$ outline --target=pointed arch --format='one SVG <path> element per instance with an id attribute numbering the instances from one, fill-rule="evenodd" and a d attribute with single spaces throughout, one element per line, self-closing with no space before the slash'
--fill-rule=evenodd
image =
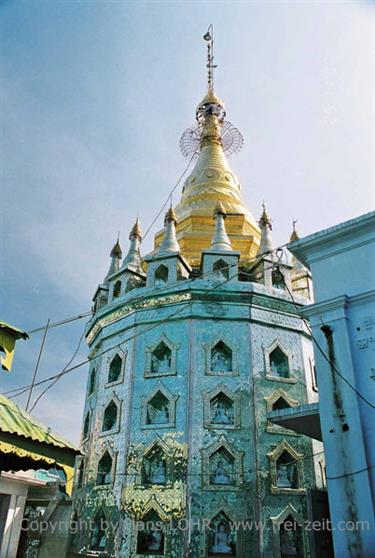
<path id="1" fill-rule="evenodd" d="M 93 516 L 92 527 L 89 531 L 89 547 L 91 551 L 97 551 L 104 552 L 108 547 L 108 538 L 109 534 L 108 529 L 108 524 L 107 517 L 102 507 L 100 507 Z"/>
<path id="2" fill-rule="evenodd" d="M 122 288 L 122 284 L 121 280 L 117 280 L 113 285 L 112 296 L 113 299 L 119 298 L 121 295 Z"/>
<path id="3" fill-rule="evenodd" d="M 175 426 L 176 416 L 176 402 L 180 395 L 173 395 L 166 387 L 163 383 L 159 382 L 151 392 L 147 396 L 143 396 L 142 401 L 141 427 L 147 429 L 171 428 Z"/>
<path id="4" fill-rule="evenodd" d="M 209 557 L 213 557 L 217 558 L 218 555 L 229 556 L 235 557 L 237 554 L 236 550 L 237 544 L 237 535 L 236 531 L 232 526 L 232 520 L 227 510 L 220 510 L 211 517 L 209 527 L 206 532 L 206 555 Z"/>
<path id="5" fill-rule="evenodd" d="M 214 429 L 235 429 L 240 427 L 240 391 L 233 393 L 223 382 L 210 391 L 206 391 L 202 393 L 204 409 L 204 427 Z"/>
<path id="6" fill-rule="evenodd" d="M 298 400 L 292 399 L 289 393 L 282 388 L 278 388 L 272 392 L 270 396 L 264 397 L 266 405 L 266 409 L 267 413 L 279 409 L 288 408 L 294 407 L 298 405 Z M 294 436 L 299 436 L 299 434 L 294 431 L 290 430 L 278 425 L 273 424 L 270 420 L 267 420 L 266 425 L 266 431 L 271 433 L 291 435 Z"/>
<path id="7" fill-rule="evenodd" d="M 176 373 L 177 350 L 179 345 L 172 343 L 164 333 L 155 344 L 146 348 L 145 363 L 145 377 L 155 377 L 171 375 L 175 375 Z"/>
<path id="8" fill-rule="evenodd" d="M 137 275 L 129 275 L 126 279 L 125 293 L 127 293 L 135 289 L 137 289 L 145 286 L 145 282 L 143 278 Z"/>
<path id="9" fill-rule="evenodd" d="M 303 454 L 294 449 L 287 440 L 283 439 L 276 447 L 273 451 L 268 453 L 271 487 L 271 493 L 277 493 L 298 494 L 305 493 L 303 469 Z"/>
<path id="10" fill-rule="evenodd" d="M 169 270 L 167 266 L 163 264 L 161 264 L 155 269 L 154 276 L 154 284 L 156 287 L 163 286 L 167 284 L 169 275 Z"/>
<path id="11" fill-rule="evenodd" d="M 166 528 L 160 524 L 162 523 L 161 515 L 157 509 L 157 503 L 153 503 L 152 507 L 143 515 L 142 519 L 145 529 L 137 530 L 136 553 L 141 556 L 165 556 Z"/>
<path id="12" fill-rule="evenodd" d="M 201 449 L 203 474 L 202 477 L 203 488 L 207 490 L 237 490 L 243 482 L 243 451 L 239 451 L 228 441 L 224 435 L 221 435 L 218 440 L 208 447 Z"/>
<path id="13" fill-rule="evenodd" d="M 221 375 L 223 376 L 228 375 L 232 376 L 238 375 L 238 346 L 225 336 L 219 335 L 206 344 L 204 346 L 206 353 L 206 375 Z"/>
<path id="14" fill-rule="evenodd" d="M 174 464 L 173 459 L 175 450 L 168 445 L 160 436 L 157 436 L 145 446 L 137 461 L 136 470 L 137 484 L 141 486 L 158 486 L 163 487 L 171 485 L 174 480 Z"/>
<path id="15" fill-rule="evenodd" d="M 225 281 L 229 279 L 229 266 L 227 262 L 224 259 L 220 258 L 213 262 L 213 266 L 212 268 L 215 275 L 215 278 Z"/>
<path id="16" fill-rule="evenodd" d="M 277 268 L 273 269 L 271 274 L 272 286 L 273 287 L 277 289 L 284 290 L 285 290 L 285 280 L 284 275 L 281 270 L 277 267 Z"/>
<path id="17" fill-rule="evenodd" d="M 107 378 L 106 387 L 114 385 L 123 381 L 127 353 L 120 350 L 118 350 L 108 358 L 107 363 Z"/>
<path id="18" fill-rule="evenodd" d="M 303 527 L 305 521 L 303 517 L 290 502 L 277 516 L 271 517 L 273 532 L 273 556 L 276 558 L 285 558 L 289 555 L 283 551 L 283 544 L 286 551 L 286 545 L 290 549 L 292 545 L 296 547 L 293 551 L 293 555 L 303 558 L 307 556 L 307 543 L 305 531 Z M 286 537 L 284 535 L 285 529 L 283 529 L 283 525 L 286 521 L 290 522 L 288 531 L 293 535 Z M 289 528 L 291 524 L 292 529 Z"/>
<path id="19" fill-rule="evenodd" d="M 103 412 L 102 427 L 102 436 L 119 430 L 120 419 L 121 409 L 121 402 L 115 394 L 114 394 L 105 407 Z"/>
<path id="20" fill-rule="evenodd" d="M 83 484 L 84 484 L 85 464 L 85 459 L 83 456 L 79 456 L 77 460 L 76 471 L 76 488 L 82 488 Z"/>
<path id="21" fill-rule="evenodd" d="M 104 486 L 113 484 L 114 476 L 114 460 L 111 454 L 107 448 L 104 452 L 98 461 L 97 469 L 96 482 L 96 486 Z"/>
<path id="22" fill-rule="evenodd" d="M 91 369 L 89 377 L 88 390 L 88 397 L 90 397 L 93 393 L 95 388 L 96 382 L 96 368 L 95 366 Z"/>
<path id="23" fill-rule="evenodd" d="M 91 420 L 91 415 L 90 410 L 88 410 L 85 417 L 83 425 L 83 429 L 82 438 L 83 441 L 87 439 L 89 435 L 90 426 Z"/>
<path id="24" fill-rule="evenodd" d="M 289 383 L 294 383 L 297 381 L 293 376 L 293 356 L 291 351 L 285 347 L 281 340 L 275 339 L 272 344 L 267 347 L 263 347 L 266 373 L 266 378 L 269 379 Z"/>

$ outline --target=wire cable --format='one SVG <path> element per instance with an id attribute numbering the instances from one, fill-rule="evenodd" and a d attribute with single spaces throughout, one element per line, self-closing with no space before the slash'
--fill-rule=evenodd
<path id="1" fill-rule="evenodd" d="M 349 380 L 341 373 L 326 354 L 315 337 L 312 331 L 311 325 L 306 319 L 302 312 L 298 308 L 293 295 L 285 281 L 284 275 L 280 272 L 285 287 L 298 313 L 308 329 L 314 342 L 317 347 L 319 351 L 335 373 L 357 394 L 359 398 L 363 400 L 367 405 L 373 409 L 375 409 L 375 405 L 373 404 L 353 386 Z"/>
<path id="2" fill-rule="evenodd" d="M 147 229 L 144 235 L 143 236 L 143 240 L 145 239 L 155 223 L 171 199 L 174 192 L 176 190 L 180 183 L 182 179 L 188 170 L 196 154 L 196 152 L 194 152 L 190 158 L 184 170 L 180 176 L 174 187 L 172 189 L 168 197 L 158 213 Z"/>
<path id="3" fill-rule="evenodd" d="M 163 320 L 158 321 L 148 328 L 133 335 L 128 338 L 123 340 L 119 343 L 104 350 L 91 358 L 87 359 L 76 365 L 66 369 L 66 370 L 35 383 L 35 386 L 41 385 L 54 379 L 62 377 L 68 373 L 84 365 L 93 361 L 112 350 L 117 348 L 142 334 L 162 325 L 178 314 L 185 310 L 186 306 L 184 305 L 175 312 L 169 315 Z M 17 397 L 21 395 L 30 388 L 30 384 L 4 392 L 4 395 L 9 395 L 9 398 Z M 215 290 L 234 278 L 232 277 L 222 282 L 219 283 L 209 290 Z M 187 303 L 191 304 L 195 301 L 191 300 Z M 237 264 L 231 264 L 228 268 Z M 208 274 L 212 274 L 211 270 Z M 187 281 L 183 283 L 186 284 Z"/>
<path id="4" fill-rule="evenodd" d="M 358 474 L 369 470 L 375 467 L 375 465 L 371 465 L 364 468 L 351 472 L 336 476 L 330 477 L 326 476 L 327 480 L 336 480 L 344 478 Z"/>
<path id="5" fill-rule="evenodd" d="M 45 388 L 39 395 L 35 401 L 29 412 L 31 413 L 34 409 L 40 400 L 45 394 L 45 393 L 55 385 L 62 376 L 66 370 L 74 360 L 79 351 L 85 332 L 83 331 L 80 337 L 79 341 L 75 350 L 72 356 L 60 374 L 52 381 L 50 385 Z"/>
<path id="6" fill-rule="evenodd" d="M 80 367 L 91 362 L 106 353 L 114 349 L 121 347 L 121 345 L 133 339 L 133 336 L 99 353 L 93 357 L 85 360 L 70 368 L 67 368 L 62 374 L 62 372 L 40 381 L 35 384 L 36 386 L 41 385 L 58 377 L 61 377 L 70 372 L 75 370 Z M 177 281 L 171 284 L 167 289 L 163 290 L 163 294 L 165 294 L 176 285 L 186 286 L 188 284 L 197 280 L 203 279 L 208 275 L 213 275 L 212 269 L 204 274 L 196 278 L 194 277 L 182 282 L 181 281 Z M 21 387 L 6 391 L 3 395 L 9 395 L 10 398 L 17 397 L 21 395 L 31 387 L 29 386 L 21 386 Z M 146 332 L 162 324 L 170 318 L 168 316 L 165 320 L 156 323 L 145 331 Z M 270 255 L 274 252 L 277 254 L 285 245 L 282 245 L 266 253 Z M 252 265 L 256 265 L 257 261 L 263 259 L 264 254 L 261 255 L 252 260 Z M 235 277 L 231 277 L 224 282 L 221 282 L 213 288 L 213 290 L 221 286 Z M 222 270 L 229 269 L 237 265 L 237 263 L 234 263 L 222 268 Z M 145 297 L 140 296 L 132 300 L 133 304 Z M 272 265 L 265 268 L 265 270 L 274 268 L 274 266 L 278 264 L 273 263 Z M 247 276 L 252 277 L 252 275 L 241 271 L 241 274 Z M 169 316 L 173 317 L 174 313 Z M 186 307 L 182 307 L 183 310 Z"/>
<path id="7" fill-rule="evenodd" d="M 52 323 L 49 324 L 48 329 L 52 329 L 59 326 L 84 318 L 92 314 L 92 313 L 93 312 L 89 311 L 88 312 L 82 313 L 72 317 L 64 319 L 60 321 Z M 27 333 L 29 336 L 37 332 L 42 331 L 47 327 L 44 325 L 31 330 L 27 331 Z"/>
<path id="8" fill-rule="evenodd" d="M 34 388 L 37 375 L 44 347 L 47 334 L 49 327 L 50 322 L 50 318 L 49 317 L 45 327 L 43 336 L 42 341 L 38 355 L 37 360 L 32 378 L 32 381 L 30 387 L 29 393 L 26 404 L 26 411 L 28 411 L 29 406 L 32 394 Z"/>
<path id="9" fill-rule="evenodd" d="M 143 240 L 145 239 L 155 223 L 160 216 L 170 200 L 171 200 L 173 194 L 179 185 L 182 179 L 188 170 L 197 152 L 194 152 L 188 162 L 184 170 L 180 176 L 176 183 L 170 192 L 165 202 L 147 229 L 143 236 Z M 91 310 L 80 314 L 54 323 L 49 325 L 49 329 L 60 326 L 60 325 L 64 325 L 73 321 L 81 319 L 88 316 L 92 314 Z M 45 330 L 45 326 L 41 326 L 28 331 L 26 332 L 29 336 L 37 332 Z"/>

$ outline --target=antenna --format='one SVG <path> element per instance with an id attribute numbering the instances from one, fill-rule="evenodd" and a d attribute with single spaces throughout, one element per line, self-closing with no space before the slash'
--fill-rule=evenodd
<path id="1" fill-rule="evenodd" d="M 213 46 L 214 48 L 213 32 L 213 26 L 214 25 L 210 24 L 207 31 L 203 37 L 206 42 L 207 40 L 207 62 L 206 66 L 208 70 L 208 90 L 213 92 L 214 86 L 214 70 L 217 66 L 214 63 L 214 53 Z"/>

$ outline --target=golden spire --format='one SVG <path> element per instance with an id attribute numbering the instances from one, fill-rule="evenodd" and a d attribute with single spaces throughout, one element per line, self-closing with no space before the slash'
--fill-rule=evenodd
<path id="1" fill-rule="evenodd" d="M 250 259 L 255 256 L 259 244 L 260 232 L 256 222 L 243 201 L 241 195 L 241 187 L 237 178 L 228 164 L 224 150 L 233 147 L 233 153 L 242 145 L 242 136 L 231 124 L 225 121 L 226 114 L 224 104 L 214 92 L 214 74 L 213 29 L 211 24 L 204 38 L 207 42 L 207 94 L 197 108 L 196 113 L 197 126 L 184 133 L 182 140 L 186 139 L 189 149 L 191 145 L 189 141 L 196 141 L 190 153 L 197 152 L 198 156 L 193 169 L 185 181 L 180 202 L 175 209 L 177 222 L 176 231 L 182 253 L 191 264 L 199 265 L 202 251 L 209 247 L 214 230 L 212 215 L 218 202 L 224 203 L 228 216 L 226 223 L 227 232 L 234 250 L 240 250 L 242 259 Z M 160 230 L 155 239 L 155 246 L 161 245 L 163 234 Z M 228 129 L 231 134 L 229 148 L 225 143 L 225 134 Z"/>
<path id="2" fill-rule="evenodd" d="M 214 53 L 213 49 L 214 45 L 213 34 L 213 26 L 211 23 L 206 33 L 203 38 L 207 43 L 207 58 L 208 80 L 208 90 L 213 92 L 214 86 L 214 70 L 217 66 L 214 63 Z"/>

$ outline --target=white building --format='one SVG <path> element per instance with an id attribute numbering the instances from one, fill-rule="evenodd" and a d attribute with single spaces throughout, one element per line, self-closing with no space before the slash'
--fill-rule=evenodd
<path id="1" fill-rule="evenodd" d="M 303 314 L 309 318 L 313 333 L 319 395 L 320 424 L 316 405 L 306 405 L 298 410 L 285 410 L 271 414 L 273 422 L 320 439 L 320 427 L 325 449 L 328 490 L 335 554 L 339 558 L 354 557 L 369 558 L 375 556 L 375 518 L 374 509 L 375 487 L 375 450 L 374 437 L 375 403 L 375 284 L 375 211 L 296 241 L 289 245 L 290 252 L 311 270 L 314 283 L 315 303 L 304 309 Z"/>

